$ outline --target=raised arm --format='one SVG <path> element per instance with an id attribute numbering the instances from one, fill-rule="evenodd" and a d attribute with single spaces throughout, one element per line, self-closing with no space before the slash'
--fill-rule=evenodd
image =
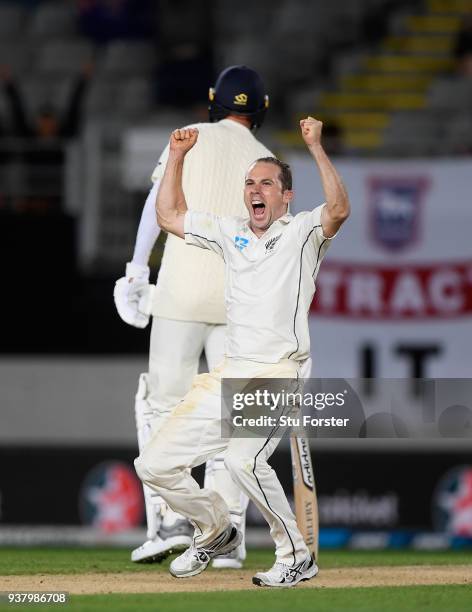
<path id="1" fill-rule="evenodd" d="M 162 229 L 184 239 L 184 221 L 187 205 L 182 186 L 182 175 L 185 156 L 198 140 L 198 130 L 194 128 L 176 129 L 171 135 L 169 145 L 169 155 L 165 171 L 159 189 L 156 200 L 157 223 Z"/>
<path id="2" fill-rule="evenodd" d="M 348 218 L 350 211 L 350 207 L 348 195 L 343 183 L 333 164 L 331 163 L 321 144 L 322 123 L 312 117 L 309 117 L 300 121 L 300 125 L 303 138 L 318 167 L 327 204 L 323 209 L 321 220 L 323 232 L 324 236 L 328 238 L 334 236 L 342 224 Z"/>

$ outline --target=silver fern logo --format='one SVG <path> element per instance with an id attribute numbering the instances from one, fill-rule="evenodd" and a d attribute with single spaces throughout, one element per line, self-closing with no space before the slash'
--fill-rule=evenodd
<path id="1" fill-rule="evenodd" d="M 278 235 L 270 239 L 265 243 L 266 253 L 273 251 L 274 248 L 278 240 L 280 239 L 281 235 L 281 234 Z"/>

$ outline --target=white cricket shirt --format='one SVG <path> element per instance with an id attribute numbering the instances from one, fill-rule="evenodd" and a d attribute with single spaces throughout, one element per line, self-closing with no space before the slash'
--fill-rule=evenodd
<path id="1" fill-rule="evenodd" d="M 271 152 L 255 138 L 249 129 L 233 120 L 225 119 L 215 123 L 204 123 L 191 126 L 199 129 L 198 141 L 185 157 L 182 184 L 188 207 L 193 210 L 210 212 L 220 216 L 234 215 L 243 216 L 247 215 L 243 197 L 245 178 L 248 168 L 257 158 L 271 156 Z M 218 324 L 226 322 L 224 299 L 224 263 L 211 252 L 188 248 L 182 239 L 168 235 L 156 286 L 152 314 L 165 318 Z M 152 177 L 154 181 L 162 178 L 168 156 L 168 147 L 163 153 Z"/>
<path id="2" fill-rule="evenodd" d="M 287 214 L 275 221 L 263 236 L 257 238 L 250 228 L 247 219 L 235 217 L 223 217 L 189 210 L 185 217 L 185 240 L 187 244 L 215 251 L 225 262 L 225 297 L 227 316 L 226 356 L 275 364 L 282 359 L 306 360 L 310 353 L 310 341 L 308 323 L 308 313 L 315 291 L 315 282 L 319 267 L 331 240 L 324 237 L 321 225 L 322 204 L 310 212 L 302 212 L 295 216 Z"/>

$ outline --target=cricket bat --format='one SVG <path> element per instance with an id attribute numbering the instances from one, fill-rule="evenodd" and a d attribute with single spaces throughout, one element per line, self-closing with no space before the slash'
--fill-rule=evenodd
<path id="1" fill-rule="evenodd" d="M 304 437 L 299 437 L 292 433 L 290 440 L 291 454 L 293 474 L 294 490 L 295 510 L 297 525 L 310 551 L 314 555 L 316 562 L 318 559 L 319 523 L 317 498 L 312 464 L 308 439 Z"/>

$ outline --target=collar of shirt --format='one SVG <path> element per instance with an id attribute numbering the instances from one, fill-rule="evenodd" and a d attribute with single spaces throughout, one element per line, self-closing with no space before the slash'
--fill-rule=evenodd
<path id="1" fill-rule="evenodd" d="M 290 213 L 286 213 L 286 214 L 274 221 L 266 231 L 260 238 L 264 237 L 268 233 L 272 231 L 273 228 L 279 225 L 287 225 L 292 221 L 294 217 Z M 251 231 L 255 235 L 250 226 L 250 219 L 245 217 L 241 225 L 241 231 Z"/>
<path id="2" fill-rule="evenodd" d="M 287 224 L 291 222 L 293 219 L 293 215 L 291 215 L 288 211 L 287 213 L 275 221 L 274 223 L 278 223 L 279 222 L 283 224 Z"/>
<path id="3" fill-rule="evenodd" d="M 247 132 L 248 130 L 250 133 L 250 129 L 241 123 L 237 121 L 230 119 L 223 119 L 218 122 L 218 123 L 223 124 L 230 127 L 235 129 L 236 130 L 243 130 Z"/>

